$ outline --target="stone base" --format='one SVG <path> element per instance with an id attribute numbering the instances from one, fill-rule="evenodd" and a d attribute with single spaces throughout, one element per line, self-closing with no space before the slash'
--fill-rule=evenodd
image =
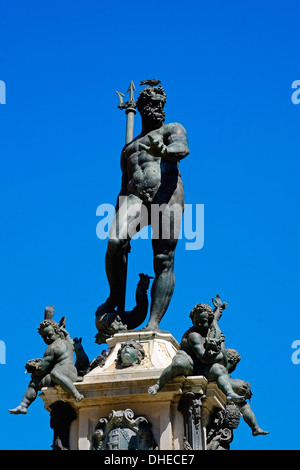
<path id="1" fill-rule="evenodd" d="M 43 388 L 41 396 L 47 410 L 52 412 L 54 402 L 68 402 L 77 415 L 72 422 L 69 430 L 69 450 L 87 450 L 91 448 L 91 443 L 98 439 L 100 447 L 108 449 L 132 448 L 139 438 L 142 448 L 165 450 L 181 450 L 197 446 L 200 450 L 206 448 L 206 427 L 214 410 L 223 409 L 226 403 L 225 397 L 214 382 L 208 384 L 205 377 L 178 377 L 153 396 L 148 393 L 148 388 L 156 383 L 162 372 L 171 362 L 179 348 L 179 344 L 169 332 L 149 332 L 142 329 L 118 334 L 108 340 L 108 355 L 104 366 L 95 368 L 84 377 L 83 381 L 75 383 L 77 390 L 86 397 L 78 403 L 59 387 Z M 135 340 L 143 346 L 145 357 L 140 363 L 128 367 L 124 367 L 117 363 L 118 353 L 122 344 L 129 340 Z M 200 415 L 195 417 L 195 408 L 200 410 Z M 149 435 L 153 436 L 153 442 L 149 444 Z"/>

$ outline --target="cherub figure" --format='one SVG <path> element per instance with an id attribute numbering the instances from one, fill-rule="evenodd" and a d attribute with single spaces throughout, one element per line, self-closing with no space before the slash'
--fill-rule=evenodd
<path id="1" fill-rule="evenodd" d="M 162 373 L 157 383 L 148 389 L 148 394 L 155 394 L 162 389 L 165 384 L 172 380 L 177 376 L 203 375 L 209 380 L 216 381 L 218 386 L 227 398 L 227 402 L 233 402 L 244 401 L 244 397 L 238 394 L 233 390 L 227 369 L 227 358 L 224 349 L 224 336 L 218 328 L 218 318 L 209 305 L 199 303 L 195 306 L 189 315 L 194 325 L 184 335 L 181 342 L 181 348 L 174 357 L 172 363 Z"/>
<path id="2" fill-rule="evenodd" d="M 250 383 L 240 379 L 235 379 L 230 376 L 230 381 L 233 388 L 236 393 L 241 393 L 245 396 L 245 400 L 241 402 L 236 404 L 244 420 L 252 430 L 252 436 L 265 435 L 270 433 L 263 430 L 259 427 L 255 416 L 252 410 L 250 404 L 246 400 L 251 399 L 252 393 Z M 241 359 L 240 354 L 236 350 L 229 348 L 226 349 L 227 359 L 227 368 L 229 375 L 235 370 L 237 365 Z"/>
<path id="3" fill-rule="evenodd" d="M 43 358 L 29 360 L 25 365 L 26 371 L 31 373 L 31 379 L 20 404 L 16 408 L 8 410 L 12 414 L 26 414 L 28 408 L 36 398 L 38 391 L 45 387 L 60 385 L 64 391 L 68 392 L 74 397 L 76 401 L 80 401 L 85 397 L 76 390 L 74 383 L 77 379 L 77 371 L 74 365 L 74 357 L 73 353 L 74 349 L 73 342 L 65 328 L 65 317 L 63 317 L 59 324 L 52 320 L 49 309 L 45 308 L 45 318 L 39 325 L 38 330 L 44 341 L 48 345 L 45 351 Z"/>

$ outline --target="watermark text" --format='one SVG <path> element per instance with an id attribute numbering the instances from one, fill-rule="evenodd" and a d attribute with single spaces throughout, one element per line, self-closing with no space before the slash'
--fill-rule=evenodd
<path id="1" fill-rule="evenodd" d="M 4 341 L 0 340 L 0 364 L 6 364 L 6 346 Z"/>
<path id="2" fill-rule="evenodd" d="M 291 97 L 292 103 L 296 105 L 300 103 L 300 80 L 294 80 L 292 84 L 292 89 L 296 89 L 297 90 L 293 92 Z"/>
<path id="3" fill-rule="evenodd" d="M 204 244 L 204 204 L 185 204 L 184 208 L 179 204 L 174 204 L 170 205 L 166 204 L 152 204 L 148 207 L 141 203 L 130 204 L 126 197 L 119 197 L 117 212 L 113 205 L 105 203 L 98 206 L 96 212 L 96 216 L 101 218 L 96 227 L 96 233 L 98 238 L 102 240 L 107 239 L 125 240 L 128 239 L 151 239 L 172 240 L 185 239 L 185 250 L 201 250 Z"/>
<path id="4" fill-rule="evenodd" d="M 292 354 L 291 359 L 293 364 L 298 365 L 300 362 L 300 340 L 294 340 L 291 346 L 293 350 L 294 348 L 295 350 Z"/>
<path id="5" fill-rule="evenodd" d="M 6 86 L 4 81 L 0 80 L 0 104 L 6 104 Z"/>

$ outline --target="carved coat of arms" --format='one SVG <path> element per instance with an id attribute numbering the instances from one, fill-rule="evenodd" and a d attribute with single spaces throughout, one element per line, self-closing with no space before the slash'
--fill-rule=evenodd
<path id="1" fill-rule="evenodd" d="M 157 447 L 152 434 L 151 425 L 145 417 L 134 418 L 134 412 L 130 409 L 115 411 L 113 409 L 108 418 L 101 418 L 96 426 L 95 430 L 91 438 L 91 450 L 153 450 Z"/>

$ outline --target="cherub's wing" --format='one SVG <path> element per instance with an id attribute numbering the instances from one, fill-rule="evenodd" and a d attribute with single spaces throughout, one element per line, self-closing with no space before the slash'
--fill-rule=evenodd
<path id="1" fill-rule="evenodd" d="M 63 316 L 59 323 L 60 328 L 65 328 L 66 326 L 66 318 L 67 317 Z"/>

